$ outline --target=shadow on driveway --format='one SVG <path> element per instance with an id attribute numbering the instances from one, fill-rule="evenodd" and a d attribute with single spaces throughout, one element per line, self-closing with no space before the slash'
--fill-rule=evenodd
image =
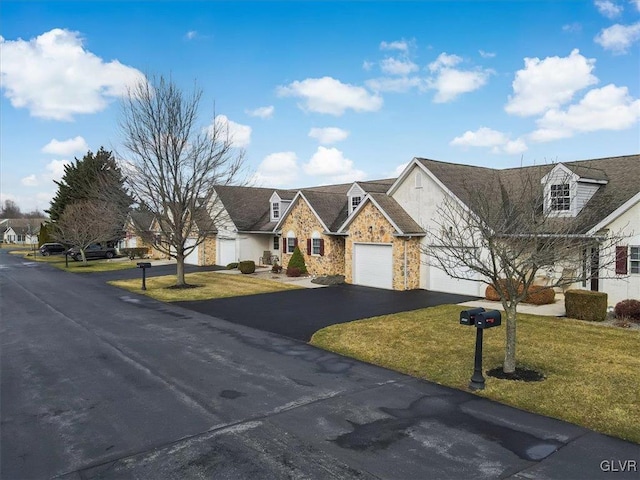
<path id="1" fill-rule="evenodd" d="M 235 323 L 278 334 L 307 342 L 315 332 L 327 326 L 370 317 L 407 311 L 444 304 L 454 304 L 477 299 L 473 297 L 421 290 L 401 291 L 386 290 L 345 284 L 323 288 L 294 290 L 265 294 L 199 301 L 175 302 L 176 305 Z"/>

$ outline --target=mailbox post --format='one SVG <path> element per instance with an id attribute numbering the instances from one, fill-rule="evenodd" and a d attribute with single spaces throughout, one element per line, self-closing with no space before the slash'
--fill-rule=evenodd
<path id="1" fill-rule="evenodd" d="M 142 269 L 142 290 L 146 290 L 146 269 L 151 267 L 151 263 L 149 262 L 139 262 L 138 261 L 137 266 Z"/>
<path id="2" fill-rule="evenodd" d="M 469 389 L 474 390 L 481 390 L 485 388 L 485 379 L 482 373 L 482 363 L 483 335 L 484 329 L 501 325 L 501 315 L 499 311 L 495 310 L 486 311 L 483 307 L 460 312 L 460 325 L 476 326 L 476 340 L 475 351 L 474 372 L 470 380 Z"/>

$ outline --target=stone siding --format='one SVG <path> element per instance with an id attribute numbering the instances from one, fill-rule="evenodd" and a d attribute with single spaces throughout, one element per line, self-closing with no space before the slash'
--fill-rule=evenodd
<path id="1" fill-rule="evenodd" d="M 394 290 L 418 289 L 420 277 L 420 238 L 394 237 L 395 230 L 386 218 L 370 201 L 350 224 L 345 244 L 345 281 L 353 284 L 353 243 L 383 243 L 392 245 L 393 271 L 392 286 Z M 405 248 L 406 254 L 407 274 L 405 287 Z"/>
<path id="2" fill-rule="evenodd" d="M 312 275 L 319 276 L 338 274 L 344 274 L 345 258 L 344 241 L 343 237 L 331 236 L 323 234 L 324 229 L 318 219 L 304 200 L 299 199 L 291 208 L 282 224 L 281 253 L 281 264 L 285 270 L 292 255 L 285 253 L 288 232 L 293 231 L 298 241 L 298 245 L 303 255 L 308 272 Z M 321 234 L 320 238 L 324 239 L 324 256 L 312 255 L 307 251 L 307 239 L 311 238 L 314 231 Z"/>
<path id="3" fill-rule="evenodd" d="M 208 266 L 215 265 L 216 261 L 216 236 L 207 236 L 204 240 L 198 247 L 198 266 Z"/>

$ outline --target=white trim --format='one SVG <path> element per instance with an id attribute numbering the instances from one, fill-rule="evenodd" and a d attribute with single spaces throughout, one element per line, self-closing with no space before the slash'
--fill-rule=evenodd
<path id="1" fill-rule="evenodd" d="M 597 232 L 612 222 L 625 213 L 638 203 L 640 202 L 640 192 L 639 192 L 626 202 L 611 213 L 588 231 L 587 234 L 593 234 Z"/>
<path id="2" fill-rule="evenodd" d="M 322 220 L 310 203 L 301 191 L 298 191 L 292 201 L 290 207 L 292 207 L 298 199 L 299 197 L 303 199 L 306 203 L 309 208 L 323 227 L 325 231 L 331 231 Z M 278 230 L 283 222 L 288 216 L 289 212 L 292 208 L 288 208 L 284 215 L 280 215 L 282 216 L 274 228 L 274 232 Z"/>

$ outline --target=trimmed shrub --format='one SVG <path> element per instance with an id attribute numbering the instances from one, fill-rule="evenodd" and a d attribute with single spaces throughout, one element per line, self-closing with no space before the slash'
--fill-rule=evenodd
<path id="1" fill-rule="evenodd" d="M 226 267 L 227 270 L 237 269 L 239 264 L 236 262 L 231 262 L 233 263 L 229 263 Z"/>
<path id="2" fill-rule="evenodd" d="M 307 270 L 304 258 L 298 246 L 296 246 L 287 266 L 287 273 L 290 268 L 294 267 L 300 270 L 300 274 L 306 274 Z"/>
<path id="3" fill-rule="evenodd" d="M 297 267 L 293 267 L 289 266 L 288 268 L 287 266 L 286 275 L 289 277 L 299 277 L 301 276 L 301 272 L 299 268 Z"/>
<path id="4" fill-rule="evenodd" d="M 500 301 L 501 299 L 494 285 L 488 285 L 485 291 L 485 299 L 493 301 Z M 499 282 L 502 286 L 506 284 L 506 279 L 500 279 Z M 522 292 L 523 287 L 521 283 L 518 286 L 518 293 Z M 509 298 L 507 295 L 507 301 Z"/>
<path id="5" fill-rule="evenodd" d="M 621 319 L 626 319 L 638 323 L 640 322 L 640 301 L 633 299 L 626 299 L 616 304 L 614 311 L 615 317 Z"/>
<path id="6" fill-rule="evenodd" d="M 238 268 L 242 274 L 250 274 L 255 272 L 255 262 L 250 260 L 248 261 L 242 261 L 238 263 Z"/>
<path id="7" fill-rule="evenodd" d="M 602 292 L 596 292 L 585 290 L 567 290 L 565 293 L 565 308 L 567 317 L 590 321 L 605 321 L 607 313 L 607 294 Z"/>
<path id="8" fill-rule="evenodd" d="M 121 254 L 126 256 L 132 260 L 137 257 L 140 258 L 144 258 L 149 253 L 149 249 L 146 247 L 135 247 L 131 248 L 123 248 L 119 249 Z"/>
<path id="9" fill-rule="evenodd" d="M 275 261 L 272 267 L 271 272 L 277 274 L 281 273 L 283 269 L 283 267 L 276 262 Z"/>
<path id="10" fill-rule="evenodd" d="M 554 303 L 555 299 L 555 292 L 553 288 L 536 285 L 531 285 L 528 290 L 524 302 L 525 303 L 536 305 L 545 305 Z"/>

